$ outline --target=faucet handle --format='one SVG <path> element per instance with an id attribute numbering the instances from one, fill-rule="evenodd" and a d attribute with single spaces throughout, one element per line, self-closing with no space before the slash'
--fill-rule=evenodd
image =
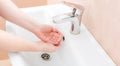
<path id="1" fill-rule="evenodd" d="M 64 4 L 71 7 L 82 10 L 84 11 L 84 7 L 81 5 L 76 3 L 65 1 L 63 1 Z"/>
<path id="2" fill-rule="evenodd" d="M 82 16 L 84 11 L 84 7 L 83 6 L 79 4 L 66 1 L 63 1 L 64 4 L 68 6 L 73 7 L 74 10 L 76 10 L 76 12 L 74 12 L 74 14 L 79 20 L 79 26 L 81 24 Z"/>
<path id="3" fill-rule="evenodd" d="M 76 15 L 76 10 L 78 9 L 74 8 L 73 9 L 72 16 L 70 17 L 75 17 Z"/>
<path id="4" fill-rule="evenodd" d="M 75 16 L 81 16 L 82 15 L 84 11 L 84 7 L 82 5 L 75 3 L 64 1 L 63 2 L 64 4 L 68 6 L 73 7 L 72 17 L 73 16 L 77 15 Z"/>
<path id="5" fill-rule="evenodd" d="M 73 8 L 72 15 L 71 17 L 77 17 L 81 15 L 81 11 L 75 8 Z"/>

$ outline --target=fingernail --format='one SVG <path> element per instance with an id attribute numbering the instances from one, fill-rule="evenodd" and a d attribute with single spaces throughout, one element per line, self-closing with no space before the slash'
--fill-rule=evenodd
<path id="1" fill-rule="evenodd" d="M 55 44 L 54 46 L 59 46 L 59 44 Z"/>

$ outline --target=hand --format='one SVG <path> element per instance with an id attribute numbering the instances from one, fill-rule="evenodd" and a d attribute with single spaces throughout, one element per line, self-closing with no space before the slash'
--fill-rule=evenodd
<path id="1" fill-rule="evenodd" d="M 38 47 L 37 45 L 37 51 L 46 52 L 54 52 L 60 47 L 58 46 L 54 46 L 53 44 L 47 43 L 40 41 L 42 42 L 37 42 Z"/>
<path id="2" fill-rule="evenodd" d="M 63 36 L 62 35 L 58 30 L 49 25 L 48 25 L 42 24 L 44 25 L 40 25 L 39 29 L 38 27 L 37 30 L 36 29 L 35 33 L 42 41 L 56 45 L 59 45 L 61 41 Z"/>

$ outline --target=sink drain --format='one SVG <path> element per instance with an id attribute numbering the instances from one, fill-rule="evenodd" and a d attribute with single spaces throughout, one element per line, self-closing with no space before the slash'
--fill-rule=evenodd
<path id="1" fill-rule="evenodd" d="M 42 59 L 45 60 L 49 60 L 50 58 L 50 54 L 46 53 L 43 53 L 41 56 Z M 65 37 L 63 37 L 63 42 L 65 39 Z"/>
<path id="2" fill-rule="evenodd" d="M 50 55 L 47 53 L 43 53 L 41 56 L 42 59 L 45 60 L 49 60 L 50 59 Z"/>

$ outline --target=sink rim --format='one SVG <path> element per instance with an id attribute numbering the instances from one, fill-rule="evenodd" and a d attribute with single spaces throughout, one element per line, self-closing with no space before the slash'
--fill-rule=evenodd
<path id="1" fill-rule="evenodd" d="M 86 32 L 90 35 L 92 36 L 90 36 L 92 39 L 89 40 L 94 42 L 93 43 L 95 42 L 96 45 L 100 47 L 101 47 L 95 39 L 93 39 L 94 37 L 89 33 L 91 32 L 88 32 L 87 28 L 82 24 L 82 26 L 83 26 L 85 30 L 87 30 Z M 102 48 L 100 50 L 100 48 L 98 49 L 102 52 L 100 53 L 104 53 L 102 54 L 106 56 L 103 57 L 108 57 L 106 58 L 110 61 L 108 62 L 112 64 L 115 66 L 115 65 L 109 57 Z M 41 6 L 37 7 L 27 8 L 25 8 L 21 10 L 28 12 L 26 11 L 30 12 L 28 11 L 33 9 L 33 12 L 36 8 L 37 11 L 37 9 L 43 7 Z M 45 6 L 44 5 L 44 7 L 45 7 Z M 35 8 L 35 9 L 34 10 L 34 8 Z M 15 56 L 14 55 L 14 57 L 15 57 Z M 12 59 L 11 60 L 12 62 Z"/>

